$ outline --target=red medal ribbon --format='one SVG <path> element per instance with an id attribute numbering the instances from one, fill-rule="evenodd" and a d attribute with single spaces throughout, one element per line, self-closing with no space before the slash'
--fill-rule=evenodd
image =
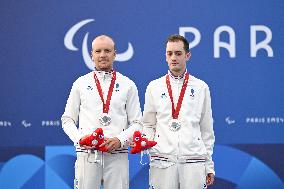
<path id="1" fill-rule="evenodd" d="M 114 70 L 113 72 L 112 79 L 110 84 L 108 93 L 106 103 L 105 103 L 102 90 L 99 80 L 97 77 L 96 73 L 94 71 L 94 77 L 97 88 L 102 102 L 103 102 L 103 113 L 108 113 L 111 99 L 113 91 L 114 86 L 116 79 L 116 71 Z"/>
<path id="2" fill-rule="evenodd" d="M 166 77 L 166 82 L 169 95 L 171 100 L 172 106 L 172 117 L 173 119 L 177 119 L 179 115 L 180 110 L 182 103 L 185 92 L 187 87 L 189 76 L 189 75 L 190 74 L 186 73 L 185 77 L 180 94 L 178 100 L 177 106 L 175 110 L 174 106 L 174 102 L 173 99 L 172 90 L 170 82 L 169 73 Z"/>

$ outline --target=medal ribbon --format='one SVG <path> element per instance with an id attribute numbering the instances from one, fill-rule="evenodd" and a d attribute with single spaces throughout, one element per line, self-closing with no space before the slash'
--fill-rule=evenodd
<path id="1" fill-rule="evenodd" d="M 173 119 L 177 119 L 179 115 L 180 110 L 182 103 L 185 92 L 187 87 L 189 76 L 189 75 L 190 74 L 186 73 L 185 77 L 180 94 L 178 100 L 177 106 L 175 110 L 174 105 L 174 103 L 173 99 L 172 90 L 170 82 L 169 73 L 166 77 L 166 82 L 169 95 L 171 100 L 172 106 L 172 117 Z"/>
<path id="2" fill-rule="evenodd" d="M 105 103 L 102 90 L 99 80 L 97 77 L 96 73 L 94 71 L 94 77 L 97 88 L 98 91 L 102 102 L 103 102 L 103 113 L 107 113 L 109 112 L 109 108 L 112 95 L 114 86 L 116 79 L 116 71 L 114 70 L 113 72 L 112 79 L 110 84 L 108 93 L 106 103 Z"/>

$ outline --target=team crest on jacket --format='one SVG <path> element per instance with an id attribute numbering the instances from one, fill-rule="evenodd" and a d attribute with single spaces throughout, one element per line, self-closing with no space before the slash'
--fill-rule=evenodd
<path id="1" fill-rule="evenodd" d="M 116 83 L 115 92 L 118 92 L 119 90 L 119 85 L 120 87 L 119 83 Z"/>
<path id="2" fill-rule="evenodd" d="M 193 99 L 195 95 L 194 92 L 195 94 L 195 92 L 193 88 L 192 87 L 190 92 L 192 93 L 190 95 Z"/>

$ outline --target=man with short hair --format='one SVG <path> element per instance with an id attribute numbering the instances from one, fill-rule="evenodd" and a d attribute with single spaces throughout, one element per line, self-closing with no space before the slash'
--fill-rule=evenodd
<path id="1" fill-rule="evenodd" d="M 157 145 L 150 149 L 150 188 L 157 189 L 201 189 L 213 184 L 214 180 L 214 164 L 212 160 L 213 149 L 215 138 L 213 128 L 213 122 L 211 104 L 211 100 L 209 88 L 205 82 L 190 75 L 186 68 L 186 63 L 190 58 L 189 45 L 187 41 L 183 36 L 177 35 L 172 35 L 167 39 L 166 48 L 166 58 L 169 68 L 168 73 L 164 76 L 151 82 L 148 86 L 145 95 L 145 102 L 143 116 L 143 131 L 149 139 L 157 141 Z"/>
<path id="2" fill-rule="evenodd" d="M 115 44 L 112 38 L 106 35 L 102 35 L 95 38 L 92 43 L 92 59 L 95 65 L 95 70 L 79 78 L 74 82 L 66 105 L 64 114 L 62 116 L 62 126 L 64 131 L 74 143 L 76 149 L 77 159 L 75 165 L 75 188 L 82 189 L 99 189 L 102 184 L 105 189 L 129 189 L 129 168 L 127 143 L 130 141 L 135 130 L 141 130 L 141 112 L 137 88 L 133 81 L 117 72 L 113 68 L 113 63 L 116 55 Z M 105 136 L 105 142 L 100 146 L 105 148 L 109 151 L 105 153 L 97 150 L 93 147 L 84 145 L 80 146 L 79 141 L 83 140 L 91 135 L 96 128 L 102 128 Z M 77 127 L 78 121 L 80 126 Z"/>

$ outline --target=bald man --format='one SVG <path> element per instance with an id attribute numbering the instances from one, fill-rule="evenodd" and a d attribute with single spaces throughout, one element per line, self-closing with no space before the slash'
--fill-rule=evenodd
<path id="1" fill-rule="evenodd" d="M 95 66 L 95 70 L 77 79 L 73 84 L 65 109 L 65 111 L 61 118 L 63 130 L 73 142 L 76 148 L 77 159 L 75 163 L 75 178 L 74 182 L 75 188 L 82 189 L 99 189 L 101 185 L 106 189 L 129 189 L 129 173 L 128 152 L 127 147 L 135 130 L 141 130 L 141 112 L 137 88 L 133 81 L 114 70 L 113 63 L 116 55 L 115 44 L 112 38 L 106 35 L 102 35 L 95 38 L 92 43 L 92 59 Z M 102 128 L 105 136 L 105 142 L 100 146 L 105 146 L 108 152 L 102 152 L 98 151 L 93 147 L 79 145 L 79 141 L 91 135 L 96 128 Z"/>

